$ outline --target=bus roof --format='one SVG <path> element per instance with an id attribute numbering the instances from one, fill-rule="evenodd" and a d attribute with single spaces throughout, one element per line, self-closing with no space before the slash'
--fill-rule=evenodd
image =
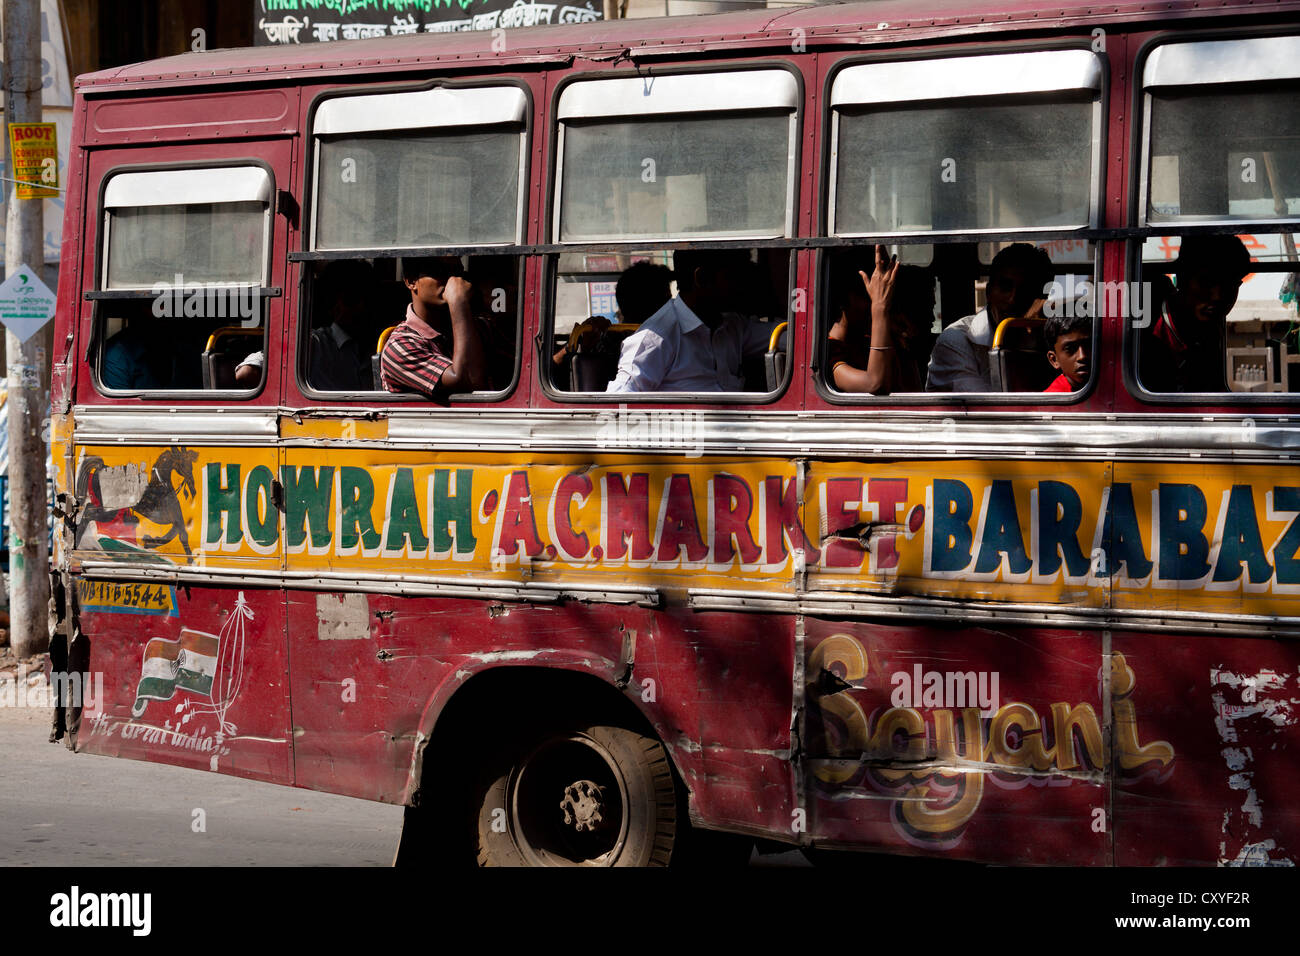
<path id="1" fill-rule="evenodd" d="M 324 71 L 332 73 L 401 72 L 419 68 L 434 60 L 444 64 L 488 62 L 518 64 L 562 61 L 582 55 L 610 59 L 623 50 L 636 50 L 632 58 L 761 46 L 789 42 L 792 30 L 802 29 L 805 44 L 878 44 L 1013 29 L 1052 29 L 1101 21 L 1118 22 L 1265 13 L 1300 9 L 1300 0 L 1224 0 L 1208 10 L 1200 0 L 1114 0 L 1101 4 L 1043 6 L 1042 0 L 1004 0 L 998 12 L 980 12 L 983 5 L 969 0 L 860 0 L 844 3 L 821 3 L 800 7 L 744 10 L 715 14 L 605 21 L 509 29 L 506 52 L 493 52 L 487 32 L 424 33 L 396 37 L 216 50 L 168 57 L 79 76 L 78 91 L 92 95 L 112 89 L 166 86 L 178 81 L 243 82 L 264 76 L 301 77 Z"/>

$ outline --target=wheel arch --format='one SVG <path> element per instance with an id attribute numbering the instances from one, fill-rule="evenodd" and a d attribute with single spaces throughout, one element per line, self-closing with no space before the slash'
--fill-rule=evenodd
<path id="1" fill-rule="evenodd" d="M 508 732 L 511 724 L 527 720 L 529 727 L 543 717 L 577 713 L 596 722 L 617 723 L 653 737 L 663 745 L 676 776 L 690 797 L 690 767 L 682 767 L 683 737 L 679 732 L 675 743 L 666 726 L 645 712 L 636 696 L 619 686 L 617 676 L 624 668 L 607 659 L 594 656 L 545 661 L 485 662 L 475 668 L 463 666 L 433 695 L 426 713 L 425 729 L 413 754 L 405 802 L 409 806 L 418 805 L 427 769 L 455 761 L 464 747 L 472 746 L 486 734 Z"/>

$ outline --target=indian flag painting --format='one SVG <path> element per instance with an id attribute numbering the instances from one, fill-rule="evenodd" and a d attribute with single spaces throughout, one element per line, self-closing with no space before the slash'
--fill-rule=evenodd
<path id="1" fill-rule="evenodd" d="M 178 690 L 190 691 L 210 698 L 214 679 L 219 648 L 219 636 L 184 628 L 177 642 L 156 638 L 148 640 L 145 650 L 141 676 L 132 713 L 136 717 L 142 715 L 149 700 L 171 700 Z"/>
<path id="2" fill-rule="evenodd" d="M 151 700 L 170 701 L 180 690 L 208 700 L 201 703 L 188 697 L 176 710 L 186 710 L 186 723 L 190 718 L 190 712 L 215 714 L 224 733 L 235 729 L 225 723 L 225 712 L 237 694 L 242 681 L 245 621 L 254 617 L 241 591 L 218 636 L 183 627 L 178 640 L 151 638 L 145 646 L 141 676 L 131 714 L 140 718 Z"/>

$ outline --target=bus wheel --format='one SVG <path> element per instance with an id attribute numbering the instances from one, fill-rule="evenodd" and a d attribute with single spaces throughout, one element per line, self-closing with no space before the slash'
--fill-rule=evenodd
<path id="1" fill-rule="evenodd" d="M 598 725 L 550 733 L 509 761 L 512 766 L 490 780 L 482 793 L 478 816 L 478 864 L 485 866 L 667 866 L 677 834 L 677 799 L 672 770 L 665 750 L 657 740 L 619 726 Z"/>

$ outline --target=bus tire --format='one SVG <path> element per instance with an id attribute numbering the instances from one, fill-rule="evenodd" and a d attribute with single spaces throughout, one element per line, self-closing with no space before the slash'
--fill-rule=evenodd
<path id="1" fill-rule="evenodd" d="M 658 740 L 620 726 L 590 725 L 547 732 L 506 760 L 509 765 L 489 777 L 479 791 L 477 860 L 480 866 L 668 866 L 678 832 L 676 785 L 666 751 Z"/>

